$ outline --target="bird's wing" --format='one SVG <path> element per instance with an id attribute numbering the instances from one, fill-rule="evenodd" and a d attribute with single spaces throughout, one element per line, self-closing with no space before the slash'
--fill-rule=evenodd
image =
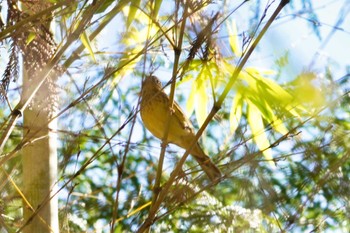
<path id="1" fill-rule="evenodd" d="M 175 118 L 179 121 L 179 124 L 183 126 L 183 128 L 187 130 L 189 132 L 194 133 L 193 125 L 192 124 L 186 116 L 185 114 L 177 103 L 174 101 L 173 107 L 174 111 Z"/>

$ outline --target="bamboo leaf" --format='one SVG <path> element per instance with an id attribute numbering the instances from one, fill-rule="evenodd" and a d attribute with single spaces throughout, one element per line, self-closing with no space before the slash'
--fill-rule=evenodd
<path id="1" fill-rule="evenodd" d="M 252 102 L 248 102 L 248 122 L 250 126 L 251 129 L 254 142 L 256 143 L 258 147 L 262 152 L 264 156 L 269 162 L 272 166 L 275 166 L 273 160 L 271 153 L 270 144 L 267 138 L 264 128 L 263 120 L 259 110 Z"/>
<path id="2" fill-rule="evenodd" d="M 199 126 L 201 126 L 204 122 L 207 116 L 207 106 L 208 102 L 207 89 L 205 84 L 205 80 L 203 76 L 204 73 L 202 71 L 196 81 L 196 89 L 195 102 L 196 102 L 195 106 L 195 110 L 196 116 Z"/>
<path id="3" fill-rule="evenodd" d="M 296 105 L 293 96 L 282 87 L 274 81 L 268 78 L 264 77 L 264 75 L 269 75 L 274 74 L 274 71 L 268 70 L 260 70 L 256 68 L 250 67 L 245 70 L 247 72 L 242 72 L 241 76 L 242 80 L 246 81 L 250 92 L 256 92 L 252 95 L 259 96 L 263 96 L 265 100 L 269 103 L 270 106 L 276 105 L 282 108 L 285 112 L 294 116 L 300 118 L 300 115 L 297 110 L 306 110 L 300 105 Z M 274 120 L 271 117 L 270 120 Z"/>
<path id="4" fill-rule="evenodd" d="M 148 202 L 144 204 L 132 211 L 125 216 L 123 217 L 121 217 L 117 219 L 116 218 L 116 222 L 119 222 L 136 214 L 147 207 L 151 205 L 151 202 Z"/>
<path id="5" fill-rule="evenodd" d="M 196 87 L 195 81 L 192 85 L 189 97 L 188 98 L 186 105 L 186 109 L 188 116 L 191 116 L 194 110 L 195 103 Z"/>
<path id="6" fill-rule="evenodd" d="M 277 83 L 271 79 L 264 77 L 266 76 L 275 74 L 275 72 L 271 70 L 264 70 L 258 69 L 254 67 L 249 67 L 244 70 L 246 71 L 248 75 L 244 76 L 246 79 L 250 79 L 250 81 L 254 81 L 256 84 L 257 88 L 260 88 L 260 91 L 264 91 L 267 95 L 269 97 L 273 97 L 274 101 L 278 100 L 279 102 L 288 103 L 292 101 L 294 97 L 290 94 L 282 87 Z"/>
<path id="7" fill-rule="evenodd" d="M 81 34 L 80 39 L 82 42 L 84 46 L 88 51 L 93 61 L 96 63 L 96 60 L 94 54 L 89 38 L 89 35 L 88 37 L 86 31 L 85 31 Z"/>
<path id="8" fill-rule="evenodd" d="M 315 74 L 311 72 L 306 72 L 301 74 L 292 82 L 293 90 L 293 91 L 299 102 L 303 104 L 304 105 L 310 106 L 313 108 L 318 108 L 322 106 L 326 103 L 325 95 L 326 94 L 322 93 L 321 89 L 314 85 L 313 82 L 316 78 L 316 74 Z"/>
<path id="9" fill-rule="evenodd" d="M 234 98 L 233 98 L 229 121 L 230 123 L 230 133 L 233 134 L 237 128 L 238 126 L 242 115 L 243 101 L 241 94 L 238 92 L 237 92 Z"/>
<path id="10" fill-rule="evenodd" d="M 129 12 L 127 18 L 126 24 L 127 28 L 129 27 L 134 19 L 140 5 L 141 0 L 132 0 L 129 8 Z"/>
<path id="11" fill-rule="evenodd" d="M 131 73 L 134 69 L 134 68 L 140 60 L 142 56 L 138 56 L 135 60 L 134 58 L 130 63 L 130 59 L 136 54 L 138 54 L 143 48 L 145 38 L 146 39 L 144 35 L 147 35 L 147 27 L 142 30 L 138 30 L 134 27 L 130 27 L 128 31 L 128 35 L 123 38 L 123 42 L 127 47 L 128 45 L 128 53 L 122 54 L 124 55 L 120 57 L 118 66 L 124 68 L 117 74 L 120 76 L 124 76 Z M 151 30 L 150 34 L 154 32 L 152 31 Z"/>
<path id="12" fill-rule="evenodd" d="M 113 2 L 116 2 L 113 0 L 106 0 L 102 5 L 97 11 L 96 13 L 101 13 L 105 11 Z"/>
<path id="13" fill-rule="evenodd" d="M 283 121 L 276 116 L 273 111 L 271 106 L 265 99 L 261 98 L 256 98 L 256 96 L 251 95 L 247 95 L 247 99 L 255 105 L 258 109 L 262 115 L 263 118 L 269 123 L 270 123 L 273 128 L 278 132 L 282 134 L 286 134 L 289 132 L 283 123 Z"/>
<path id="14" fill-rule="evenodd" d="M 26 45 L 28 45 L 36 38 L 36 34 L 32 32 L 30 32 L 26 40 Z"/>
<path id="15" fill-rule="evenodd" d="M 154 3 L 153 13 L 153 17 L 155 17 L 155 19 L 158 15 L 160 7 L 162 3 L 162 0 L 155 0 Z"/>
<path id="16" fill-rule="evenodd" d="M 239 43 L 237 29 L 235 21 L 232 21 L 231 25 L 227 25 L 229 40 L 229 42 L 231 49 L 236 56 L 239 57 L 242 55 L 241 46 L 240 48 Z"/>
<path id="17" fill-rule="evenodd" d="M 278 132 L 284 135 L 288 133 L 289 132 L 282 120 L 276 117 L 272 122 L 272 127 Z"/>

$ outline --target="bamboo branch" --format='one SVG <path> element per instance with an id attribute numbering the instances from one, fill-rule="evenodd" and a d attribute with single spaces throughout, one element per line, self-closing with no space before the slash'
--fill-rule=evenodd
<path id="1" fill-rule="evenodd" d="M 42 11 L 25 18 L 14 25 L 7 28 L 0 32 L 0 41 L 5 39 L 11 36 L 11 33 L 15 32 L 15 31 L 20 29 L 25 25 L 43 16 L 51 14 L 52 12 L 62 6 L 68 6 L 74 2 L 70 0 L 65 0 L 67 1 L 61 1 L 46 9 Z"/>
<path id="2" fill-rule="evenodd" d="M 41 86 L 49 76 L 51 72 L 58 63 L 60 59 L 64 53 L 73 42 L 79 38 L 80 34 L 84 31 L 85 27 L 93 16 L 94 14 L 105 1 L 98 1 L 100 2 L 91 5 L 86 11 L 77 27 L 67 39 L 67 41 L 62 47 L 47 64 L 44 68 L 37 73 L 32 76 L 38 77 L 39 81 L 34 83 L 37 85 L 32 85 L 28 86 L 28 90 L 25 92 L 23 94 L 20 101 L 12 112 L 9 117 L 9 123 L 1 136 L 0 141 L 0 154 L 1 154 L 8 139 L 12 132 L 17 121 L 22 115 L 22 113 L 27 107 L 38 91 Z"/>
<path id="3" fill-rule="evenodd" d="M 238 76 L 248 60 L 254 50 L 266 32 L 278 15 L 285 5 L 289 3 L 289 0 L 282 0 L 262 30 L 258 35 L 256 39 L 253 43 L 249 48 L 247 52 L 232 75 L 229 82 L 226 86 L 223 92 L 220 96 L 218 100 L 213 106 L 210 113 L 201 127 L 197 133 L 191 147 L 187 149 L 183 156 L 177 164 L 169 179 L 162 189 L 154 206 L 152 211 L 144 222 L 137 231 L 138 233 L 145 232 L 148 227 L 153 224 L 155 217 L 156 212 L 158 211 L 166 196 L 177 175 L 180 171 L 187 157 L 194 146 L 214 116 L 218 111 L 221 107 L 227 95 L 238 78 Z"/>
<path id="4" fill-rule="evenodd" d="M 168 116 L 166 122 L 164 131 L 164 135 L 162 139 L 162 143 L 160 155 L 158 163 L 156 178 L 154 188 L 152 202 L 149 212 L 148 219 L 153 219 L 158 209 L 155 204 L 157 201 L 159 193 L 160 183 L 161 178 L 162 174 L 164 159 L 165 155 L 166 147 L 168 143 L 167 139 L 168 137 L 170 126 L 170 122 L 172 111 L 168 111 Z M 186 3 L 182 19 L 180 31 L 180 35 L 179 39 L 177 43 L 173 48 L 174 52 L 174 64 L 171 82 L 171 89 L 169 99 L 169 109 L 171 110 L 173 107 L 175 91 L 176 77 L 179 64 L 182 47 L 184 31 L 185 31 L 186 20 L 188 16 L 187 11 L 188 6 Z"/>

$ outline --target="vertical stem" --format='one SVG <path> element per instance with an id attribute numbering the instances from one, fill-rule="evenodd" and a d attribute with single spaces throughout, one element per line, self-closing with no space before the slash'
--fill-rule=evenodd
<path id="1" fill-rule="evenodd" d="M 155 214 L 164 200 L 169 190 L 186 159 L 197 141 L 202 134 L 209 123 L 221 107 L 223 102 L 237 79 L 239 74 L 248 60 L 250 56 L 265 33 L 275 19 L 279 13 L 283 8 L 290 0 L 281 0 L 279 5 L 274 12 L 267 23 L 259 34 L 256 39 L 243 58 L 239 65 L 234 72 L 231 77 L 229 82 L 226 86 L 223 92 L 220 96 L 218 100 L 214 105 L 211 111 L 203 124 L 197 133 L 191 147 L 187 149 L 183 156 L 177 164 L 169 179 L 161 191 L 155 204 L 154 203 L 146 220 L 140 227 L 137 232 L 140 233 L 145 231 L 153 222 L 155 218 Z"/>
<path id="2" fill-rule="evenodd" d="M 172 113 L 174 112 L 170 110 L 173 109 L 173 105 L 175 92 L 175 88 L 177 72 L 179 64 L 182 47 L 184 33 L 185 31 L 186 20 L 188 15 L 187 11 L 188 9 L 188 4 L 185 4 L 181 25 L 179 38 L 174 48 L 174 64 L 172 76 L 171 89 L 169 99 L 169 107 L 170 111 L 168 111 L 168 116 L 165 129 L 164 130 L 164 135 L 162 140 L 162 144 L 160 156 L 158 165 L 156 178 L 154 188 L 154 194 L 152 200 L 152 205 L 151 205 L 148 217 L 146 221 L 149 220 L 154 219 L 156 213 L 159 207 L 154 203 L 157 203 L 159 192 L 160 183 L 166 148 L 167 144 L 168 144 L 167 139 L 170 127 L 170 120 Z M 175 29 L 177 28 L 175 25 Z"/>
<path id="3" fill-rule="evenodd" d="M 57 132 L 57 120 L 51 121 L 51 117 L 55 114 L 57 102 L 56 88 L 54 84 L 55 80 L 55 72 L 51 72 L 52 75 L 47 79 L 43 79 L 39 76 L 35 76 L 34 71 L 44 69 L 45 64 L 53 56 L 55 47 L 52 44 L 52 35 L 48 33 L 50 21 L 44 20 L 32 27 L 39 35 L 29 44 L 24 47 L 23 62 L 23 79 L 22 100 L 27 101 L 29 96 L 34 94 L 29 92 L 32 87 L 38 87 L 35 97 L 31 99 L 29 107 L 24 110 L 23 132 L 25 140 L 30 140 L 33 142 L 28 146 L 23 148 L 22 152 L 23 182 L 23 192 L 25 197 L 31 206 L 35 209 L 39 206 L 43 206 L 34 219 L 23 229 L 23 233 L 29 233 L 34 232 L 41 233 L 52 232 L 59 233 L 58 214 L 58 200 L 56 196 L 44 204 L 47 197 L 57 190 L 57 135 L 53 132 Z M 27 2 L 23 1 L 24 11 L 29 10 L 29 14 L 34 10 L 39 12 L 49 6 L 49 3 L 37 2 Z M 27 221 L 33 214 L 33 209 L 27 207 L 27 203 L 23 201 L 23 211 L 24 221 Z"/>

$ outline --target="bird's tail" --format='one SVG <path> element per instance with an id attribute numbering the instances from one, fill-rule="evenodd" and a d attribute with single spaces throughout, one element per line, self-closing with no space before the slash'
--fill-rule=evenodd
<path id="1" fill-rule="evenodd" d="M 221 178 L 222 175 L 219 169 L 218 168 L 204 152 L 200 147 L 198 144 L 193 150 L 192 156 L 194 157 L 211 181 L 214 181 L 220 178 Z"/>

